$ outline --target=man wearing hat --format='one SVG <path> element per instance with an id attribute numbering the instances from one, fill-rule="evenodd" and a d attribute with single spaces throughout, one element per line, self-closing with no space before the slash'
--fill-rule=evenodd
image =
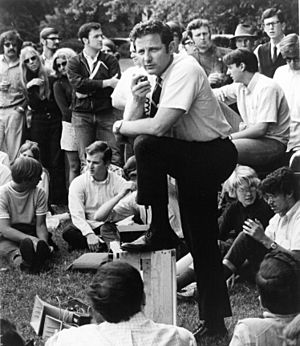
<path id="1" fill-rule="evenodd" d="M 279 45 L 281 53 L 287 64 L 278 68 L 275 72 L 273 79 L 282 87 L 289 106 L 291 122 L 290 125 L 290 138 L 288 144 L 287 151 L 292 155 L 296 151 L 300 150 L 300 102 L 299 98 L 300 80 L 300 72 L 299 49 L 299 38 L 297 34 L 289 34 L 283 38 Z"/>
<path id="2" fill-rule="evenodd" d="M 235 40 L 236 48 L 245 48 L 252 52 L 254 50 L 254 46 L 256 37 L 254 30 L 254 28 L 250 25 L 246 24 L 242 23 L 244 24 L 239 24 L 236 28 L 233 40 Z"/>
<path id="3" fill-rule="evenodd" d="M 54 54 L 59 47 L 60 38 L 57 29 L 50 27 L 45 27 L 47 28 L 42 29 L 40 33 L 40 41 L 42 45 L 43 49 L 43 51 L 41 56 L 45 67 L 50 70 L 54 72 L 53 67 L 53 58 Z"/>

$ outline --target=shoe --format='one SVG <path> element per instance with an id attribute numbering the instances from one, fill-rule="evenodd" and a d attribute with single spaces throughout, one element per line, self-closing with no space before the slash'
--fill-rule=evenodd
<path id="1" fill-rule="evenodd" d="M 37 244 L 36 255 L 34 267 L 35 271 L 38 272 L 40 271 L 47 259 L 49 259 L 51 254 L 51 251 L 49 247 L 45 241 L 41 240 L 39 240 Z"/>
<path id="2" fill-rule="evenodd" d="M 149 229 L 146 234 L 140 237 L 134 241 L 130 243 L 124 243 L 121 245 L 121 249 L 125 251 L 132 252 L 146 252 L 160 250 L 176 248 L 180 243 L 180 240 L 175 233 L 171 234 L 170 237 L 166 238 L 160 238 L 153 236 L 153 233 Z"/>
<path id="3" fill-rule="evenodd" d="M 26 238 L 22 240 L 20 246 L 20 251 L 22 258 L 25 263 L 26 266 L 30 268 L 32 267 L 35 261 L 36 252 L 35 254 L 35 252 L 33 243 L 31 239 L 30 238 Z"/>
<path id="4" fill-rule="evenodd" d="M 227 335 L 228 332 L 224 324 L 220 326 L 216 327 L 208 327 L 206 321 L 203 321 L 196 330 L 193 331 L 193 334 L 196 340 L 197 341 L 202 338 L 208 336 L 212 336 L 223 337 L 223 336 Z"/>
<path id="5" fill-rule="evenodd" d="M 197 301 L 198 297 L 198 295 L 197 284 L 194 282 L 187 286 L 183 289 L 181 291 L 177 292 L 177 296 L 178 300 L 183 301 L 189 301 L 193 300 Z"/>

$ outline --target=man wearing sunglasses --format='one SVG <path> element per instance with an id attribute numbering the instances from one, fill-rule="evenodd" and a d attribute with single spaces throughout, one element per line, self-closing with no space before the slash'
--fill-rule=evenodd
<path id="1" fill-rule="evenodd" d="M 54 54 L 59 47 L 60 39 L 58 31 L 54 28 L 50 27 L 45 27 L 40 33 L 40 41 L 42 45 L 43 49 L 42 56 L 42 60 L 46 68 L 54 72 L 53 67 L 53 58 Z"/>
<path id="2" fill-rule="evenodd" d="M 280 49 L 279 42 L 284 38 L 285 23 L 283 14 L 281 11 L 274 8 L 269 8 L 264 11 L 262 15 L 262 19 L 263 28 L 265 32 L 270 39 L 270 41 L 258 46 L 254 52 L 257 56 L 259 64 L 259 72 L 267 76 L 268 77 L 272 78 L 274 74 L 276 69 L 280 66 L 285 65 L 285 60 L 282 56 Z"/>
<path id="3" fill-rule="evenodd" d="M 26 101 L 20 79 L 19 62 L 19 55 L 23 42 L 19 35 L 16 31 L 11 30 L 5 32 L 0 35 L 0 50 L 2 54 L 0 54 L 0 151 L 4 151 L 8 154 L 11 164 L 13 163 L 17 156 L 21 143 L 25 117 L 24 110 L 26 107 Z"/>

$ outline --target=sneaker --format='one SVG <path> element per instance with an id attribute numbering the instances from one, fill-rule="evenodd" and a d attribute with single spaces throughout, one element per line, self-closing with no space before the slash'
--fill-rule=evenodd
<path id="1" fill-rule="evenodd" d="M 26 238 L 22 240 L 20 246 L 20 251 L 22 258 L 25 263 L 26 266 L 30 268 L 31 267 L 32 267 L 35 261 L 36 252 L 35 254 L 35 252 L 33 243 L 31 239 L 30 238 Z"/>
<path id="2" fill-rule="evenodd" d="M 197 341 L 202 338 L 208 336 L 212 336 L 223 337 L 223 336 L 227 335 L 228 332 L 224 324 L 218 327 L 208 327 L 207 323 L 204 320 L 193 332 L 193 334 L 196 340 Z"/>

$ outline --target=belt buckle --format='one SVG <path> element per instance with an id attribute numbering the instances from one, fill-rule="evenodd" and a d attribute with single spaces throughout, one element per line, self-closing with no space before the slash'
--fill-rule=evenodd
<path id="1" fill-rule="evenodd" d="M 47 119 L 51 119 L 51 113 L 46 113 L 46 115 Z"/>

